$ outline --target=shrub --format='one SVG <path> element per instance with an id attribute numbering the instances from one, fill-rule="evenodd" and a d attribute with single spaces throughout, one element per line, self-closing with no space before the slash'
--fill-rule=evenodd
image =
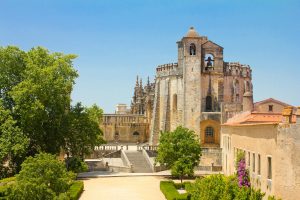
<path id="1" fill-rule="evenodd" d="M 81 159 L 77 157 L 71 157 L 66 159 L 66 163 L 68 171 L 72 171 L 76 173 L 83 172 L 89 171 L 88 170 L 88 165 Z"/>
<path id="2" fill-rule="evenodd" d="M 69 196 L 71 200 L 78 200 L 80 196 L 83 191 L 84 187 L 84 185 L 82 181 L 75 181 L 70 187 L 68 191 Z"/>
<path id="3" fill-rule="evenodd" d="M 2 196 L 5 199 L 4 197 L 8 195 L 7 189 L 9 189 L 7 188 L 11 186 L 10 185 L 14 183 L 16 179 L 16 177 L 8 177 L 10 178 L 5 178 L 0 180 L 0 200 Z"/>
<path id="4" fill-rule="evenodd" d="M 268 200 L 283 200 L 279 198 L 278 199 L 274 196 L 268 196 Z"/>
<path id="5" fill-rule="evenodd" d="M 70 184 L 73 182 L 74 174 L 70 172 L 67 172 L 64 163 L 56 159 L 54 155 L 44 153 L 40 153 L 34 157 L 28 157 L 22 165 L 22 169 L 17 177 L 15 184 L 11 187 L 9 187 L 9 194 L 8 199 L 33 199 L 31 200 L 40 199 L 45 199 L 43 200 L 58 198 L 63 199 L 63 193 L 66 193 L 69 188 Z"/>
<path id="6" fill-rule="evenodd" d="M 187 189 L 191 196 L 191 199 L 196 200 L 261 200 L 265 194 L 259 190 L 255 190 L 248 187 L 239 187 L 238 185 L 237 178 L 234 176 L 225 177 L 224 175 L 219 174 L 217 175 L 211 175 L 201 179 L 196 179 L 195 183 L 191 184 Z"/>
<path id="7" fill-rule="evenodd" d="M 8 183 L 14 182 L 16 179 L 16 178 L 14 175 L 13 177 L 5 178 L 0 180 L 0 185 L 4 185 Z"/>
<path id="8" fill-rule="evenodd" d="M 195 183 L 190 187 L 188 188 L 189 190 L 188 191 L 191 195 L 192 199 L 199 200 L 197 199 L 204 200 L 220 200 L 223 195 L 225 188 L 225 177 L 222 175 L 213 175 L 200 179 L 196 179 Z"/>
<path id="9" fill-rule="evenodd" d="M 166 199 L 169 200 L 186 200 L 190 199 L 189 194 L 187 193 L 183 194 L 179 194 L 176 188 L 176 187 L 179 188 L 182 186 L 180 184 L 176 184 L 172 181 L 161 181 L 160 184 L 160 189 L 165 196 Z M 186 183 L 181 184 L 184 185 L 186 185 Z"/>

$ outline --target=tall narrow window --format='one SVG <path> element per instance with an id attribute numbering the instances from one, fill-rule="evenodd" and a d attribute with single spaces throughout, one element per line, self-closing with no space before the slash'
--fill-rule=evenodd
<path id="1" fill-rule="evenodd" d="M 212 97 L 211 96 L 207 96 L 206 99 L 206 111 L 212 111 Z"/>
<path id="2" fill-rule="evenodd" d="M 190 46 L 190 55 L 196 55 L 196 47 L 194 43 L 193 42 Z"/>
<path id="3" fill-rule="evenodd" d="M 248 152 L 248 168 L 250 168 L 250 159 L 251 161 L 250 156 L 250 152 Z"/>
<path id="4" fill-rule="evenodd" d="M 257 172 L 259 176 L 261 173 L 261 158 L 259 153 L 258 155 L 258 169 Z"/>
<path id="5" fill-rule="evenodd" d="M 271 157 L 267 157 L 268 165 L 268 179 L 272 179 L 272 158 Z"/>
<path id="6" fill-rule="evenodd" d="M 177 94 L 173 94 L 173 109 L 174 111 L 177 110 Z"/>
<path id="7" fill-rule="evenodd" d="M 269 105 L 269 112 L 273 112 L 273 105 Z"/>
<path id="8" fill-rule="evenodd" d="M 255 172 L 255 153 L 251 154 L 253 155 L 252 158 L 252 171 Z"/>

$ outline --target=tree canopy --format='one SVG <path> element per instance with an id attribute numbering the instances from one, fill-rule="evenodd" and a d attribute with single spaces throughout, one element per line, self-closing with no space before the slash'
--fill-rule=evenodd
<path id="1" fill-rule="evenodd" d="M 42 47 L 36 47 L 26 52 L 17 47 L 9 46 L 7 47 L 0 47 L 0 160 L 0 171 L 3 172 L 8 168 L 13 171 L 17 172 L 26 156 L 35 154 L 39 152 L 47 152 L 53 154 L 58 154 L 62 148 L 70 150 L 72 154 L 81 157 L 92 150 L 94 146 L 103 142 L 101 131 L 98 124 L 101 119 L 103 111 L 95 105 L 89 108 L 84 107 L 79 104 L 71 107 L 71 93 L 78 74 L 73 65 L 73 60 L 77 57 L 71 54 L 53 53 Z"/>
<path id="2" fill-rule="evenodd" d="M 65 138 L 65 151 L 73 156 L 76 156 L 81 158 L 85 155 L 91 153 L 95 146 L 100 145 L 104 143 L 102 136 L 103 135 L 101 130 L 99 127 L 99 120 L 101 119 L 103 111 L 98 106 L 94 105 L 92 107 L 88 108 L 82 106 L 81 103 L 77 103 L 76 105 L 71 107 L 68 118 L 69 119 L 68 124 L 69 125 L 68 129 L 68 133 Z"/>
<path id="3" fill-rule="evenodd" d="M 6 162 L 6 165 L 0 165 L 0 179 L 5 177 L 9 174 L 13 174 L 18 170 L 21 163 L 23 161 L 22 158 L 26 153 L 27 148 L 29 143 L 29 139 L 25 136 L 20 128 L 16 125 L 16 121 L 11 116 L 9 111 L 5 109 L 0 99 L 0 159 L 2 162 Z"/>
<path id="4" fill-rule="evenodd" d="M 186 128 L 179 126 L 174 131 L 170 132 L 162 132 L 159 141 L 158 149 L 158 153 L 155 161 L 164 164 L 169 168 L 171 168 L 172 175 L 180 176 L 182 178 L 183 175 L 193 175 L 194 167 L 198 165 L 200 159 L 201 153 L 201 148 L 197 137 L 194 132 Z"/>

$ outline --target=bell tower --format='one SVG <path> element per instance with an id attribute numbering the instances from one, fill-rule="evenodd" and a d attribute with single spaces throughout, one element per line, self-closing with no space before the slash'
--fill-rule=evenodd
<path id="1" fill-rule="evenodd" d="M 182 68 L 183 74 L 183 125 L 188 128 L 193 130 L 197 133 L 199 133 L 200 127 L 201 103 L 201 75 L 202 63 L 205 63 L 201 60 L 203 59 L 202 52 L 202 44 L 208 39 L 205 37 L 201 37 L 192 26 L 185 36 L 180 40 L 182 41 L 177 42 L 178 46 L 178 65 Z"/>

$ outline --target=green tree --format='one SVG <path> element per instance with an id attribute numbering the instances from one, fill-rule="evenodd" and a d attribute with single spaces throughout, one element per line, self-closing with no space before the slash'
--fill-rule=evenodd
<path id="1" fill-rule="evenodd" d="M 75 78 L 77 77 L 77 72 L 73 69 L 72 60 L 77 56 L 71 55 L 65 55 L 61 53 L 51 53 L 46 49 L 39 47 L 30 50 L 25 57 L 25 69 L 22 73 L 23 78 L 21 82 L 14 86 L 8 94 L 11 96 L 14 102 L 14 113 L 22 130 L 30 139 L 30 147 L 33 153 L 40 151 L 44 151 L 52 153 L 58 153 L 63 144 L 66 127 L 65 119 L 67 115 L 70 105 L 70 97 Z"/>
<path id="2" fill-rule="evenodd" d="M 12 199 L 25 200 L 29 199 L 33 200 L 46 199 L 55 199 L 61 197 L 66 197 L 66 193 L 75 177 L 74 173 L 68 172 L 67 173 L 64 163 L 56 159 L 54 155 L 44 153 L 40 153 L 33 157 L 28 157 L 22 165 L 22 169 L 17 177 L 15 184 L 9 189 L 9 194 L 8 199 Z"/>
<path id="3" fill-rule="evenodd" d="M 77 103 L 76 105 L 71 107 L 68 117 L 68 133 L 65 138 L 65 150 L 69 156 L 70 155 L 83 159 L 85 154 L 90 154 L 93 150 L 95 146 L 100 145 L 104 143 L 102 136 L 102 132 L 99 126 L 99 120 L 102 116 L 102 110 L 94 104 L 92 108 L 86 108 L 81 105 L 81 103 Z"/>
<path id="4" fill-rule="evenodd" d="M 158 149 L 158 153 L 155 161 L 164 164 L 169 168 L 171 168 L 172 175 L 181 177 L 181 182 L 184 175 L 193 175 L 194 171 L 194 167 L 198 165 L 200 159 L 201 153 L 201 149 L 199 141 L 194 132 L 186 128 L 179 126 L 174 131 L 170 132 L 163 132 L 160 137 Z"/>
<path id="5" fill-rule="evenodd" d="M 20 83 L 23 79 L 24 78 L 23 74 L 26 67 L 25 59 L 26 57 L 26 53 L 17 47 L 11 46 L 7 46 L 9 47 L 0 47 L 0 99 L 2 99 L 3 104 L 4 108 L 9 110 L 12 111 L 14 106 L 14 102 L 9 94 L 13 87 Z"/>
<path id="6" fill-rule="evenodd" d="M 10 114 L 9 110 L 6 110 L 3 105 L 0 98 L 0 162 L 1 160 L 0 167 L 0 178 L 6 177 L 19 171 L 19 167 L 26 153 L 27 148 L 30 140 L 26 137 L 18 126 L 16 126 L 16 122 Z"/>

